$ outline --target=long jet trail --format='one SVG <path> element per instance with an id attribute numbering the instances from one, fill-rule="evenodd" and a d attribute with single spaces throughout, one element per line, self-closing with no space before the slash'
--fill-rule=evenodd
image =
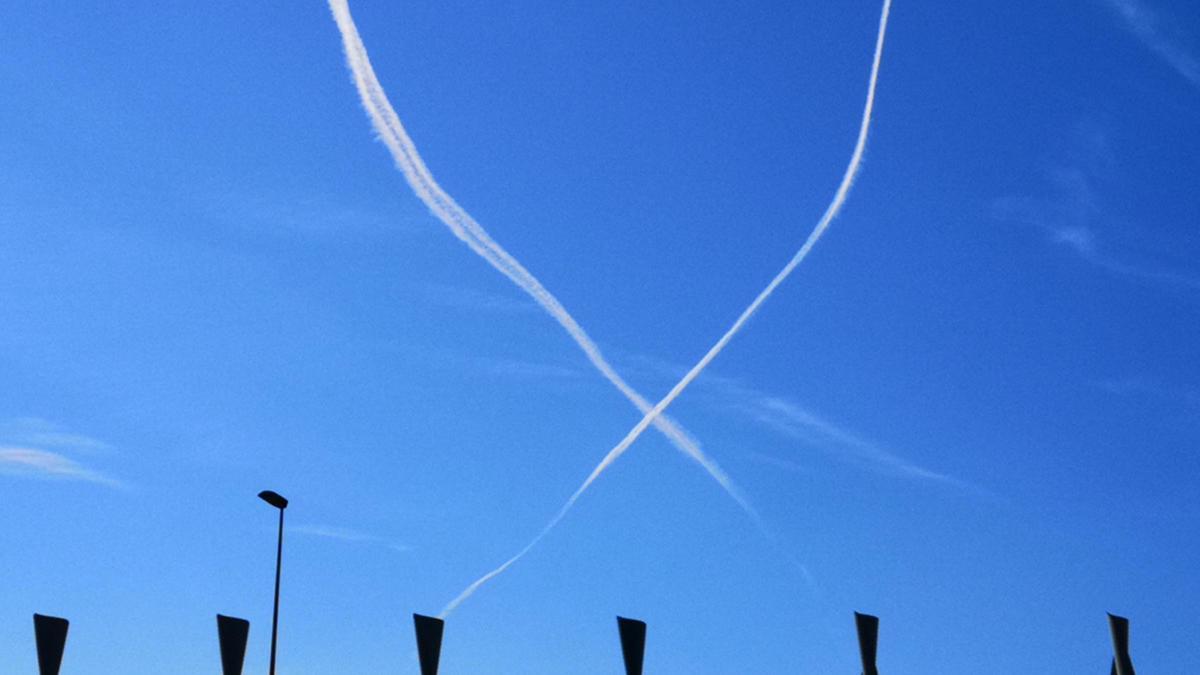
<path id="1" fill-rule="evenodd" d="M 868 90 L 857 139 L 851 158 L 833 198 L 822 216 L 801 247 L 713 346 L 684 376 L 630 431 L 617 445 L 612 448 L 558 512 L 530 543 L 503 564 L 472 583 L 443 609 L 440 616 L 444 617 L 453 611 L 483 585 L 506 570 L 526 554 L 561 522 L 582 495 L 609 466 L 618 459 L 665 410 L 699 375 L 743 327 L 750 318 L 806 257 L 840 211 L 849 193 L 860 166 L 867 142 L 890 9 L 891 0 L 884 0 L 881 14 L 868 86 Z"/>
<path id="2" fill-rule="evenodd" d="M 596 369 L 645 415 L 652 412 L 650 402 L 624 381 L 603 356 L 599 348 L 565 308 L 532 274 L 492 238 L 482 226 L 439 186 L 423 161 L 376 77 L 346 0 L 329 0 L 329 5 L 340 32 L 348 65 L 363 105 L 375 128 L 414 192 L 454 235 L 529 295 L 566 330 Z M 762 529 L 761 519 L 722 469 L 700 449 L 697 443 L 672 419 L 655 414 L 651 421 L 678 449 L 701 465 Z"/>

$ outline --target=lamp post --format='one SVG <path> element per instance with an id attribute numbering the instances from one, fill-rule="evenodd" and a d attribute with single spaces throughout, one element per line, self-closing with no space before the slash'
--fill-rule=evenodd
<path id="1" fill-rule="evenodd" d="M 284 511 L 288 505 L 288 500 L 274 491 L 267 490 L 259 493 L 257 497 L 279 510 L 279 522 L 274 593 L 274 604 L 272 626 L 269 674 L 275 675 L 277 633 L 279 610 L 281 567 L 282 548 L 284 517 Z"/>

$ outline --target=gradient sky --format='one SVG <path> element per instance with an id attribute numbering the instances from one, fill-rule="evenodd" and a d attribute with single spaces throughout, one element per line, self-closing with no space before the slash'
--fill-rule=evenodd
<path id="1" fill-rule="evenodd" d="M 1134 663 L 1145 673 L 1191 673 L 1200 625 L 1200 189 L 1200 6 L 1181 0 L 960 3 L 895 0 L 867 158 L 845 211 L 811 256 L 671 411 L 742 488 L 774 537 L 765 537 L 720 487 L 656 433 L 648 432 L 542 544 L 449 617 L 442 660 L 445 673 L 619 673 L 616 613 L 648 621 L 647 673 L 858 673 L 852 610 L 879 614 L 883 673 L 1106 673 L 1111 652 L 1104 612 L 1130 616 Z M 432 613 L 532 538 L 639 415 L 589 364 L 551 318 L 449 234 L 411 193 L 361 110 L 326 3 L 45 2 L 2 5 L 0 130 L 0 662 L 25 673 L 35 669 L 31 612 L 72 619 L 63 673 L 216 672 L 216 612 L 252 621 L 247 673 L 267 671 L 276 519 L 253 495 L 267 487 L 288 496 L 279 673 L 415 672 L 410 612 Z M 854 145 L 880 6 L 876 3 L 354 2 L 350 4 L 380 80 L 438 181 L 565 304 L 635 387 L 657 399 L 703 354 L 795 251 L 829 200 Z"/>

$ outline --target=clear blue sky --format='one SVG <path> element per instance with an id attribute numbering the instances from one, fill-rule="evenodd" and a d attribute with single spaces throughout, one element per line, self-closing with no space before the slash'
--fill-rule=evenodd
<path id="1" fill-rule="evenodd" d="M 539 547 L 450 616 L 443 655 L 445 673 L 619 673 L 616 613 L 649 622 L 648 673 L 858 673 L 852 610 L 881 615 L 880 669 L 887 673 L 1105 672 L 1111 656 L 1104 611 L 1131 617 L 1134 664 L 1146 673 L 1191 673 L 1200 623 L 1200 223 L 1200 6 L 1182 0 L 956 3 L 895 0 L 867 160 L 844 213 L 808 260 L 671 411 L 741 487 L 777 540 L 767 539 L 717 485 L 657 434 L 648 432 Z M 0 6 L 0 495 L 0 662 L 33 671 L 32 611 L 72 619 L 64 673 L 216 672 L 216 612 L 252 620 L 247 672 L 267 671 L 275 515 L 253 495 L 269 487 L 291 498 L 284 564 L 280 674 L 415 672 L 409 612 L 431 613 L 527 542 L 639 416 L 540 309 L 451 235 L 411 193 L 361 110 L 326 3 L 47 2 Z M 439 182 L 572 311 L 636 388 L 657 399 L 712 343 L 799 246 L 837 186 L 856 134 L 879 11 L 878 3 L 410 2 L 355 0 L 351 6 L 381 81 Z"/>

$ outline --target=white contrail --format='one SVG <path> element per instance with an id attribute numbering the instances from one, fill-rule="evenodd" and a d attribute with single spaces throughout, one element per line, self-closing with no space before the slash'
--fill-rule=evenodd
<path id="1" fill-rule="evenodd" d="M 353 20 L 346 0 L 328 0 L 341 35 L 348 64 L 363 105 L 379 135 L 415 193 L 448 228 L 474 251 L 528 294 L 564 328 L 601 374 L 608 380 L 645 415 L 652 410 L 649 402 L 621 378 L 604 357 L 598 347 L 564 307 L 537 279 L 490 236 L 483 227 L 439 186 L 426 166 L 389 101 L 371 66 L 367 53 Z M 761 527 L 761 520 L 730 479 L 720 468 L 675 421 L 656 415 L 653 420 L 656 426 L 675 446 L 702 466 Z"/>
<path id="2" fill-rule="evenodd" d="M 529 544 L 502 565 L 471 584 L 442 611 L 441 616 L 446 616 L 485 583 L 504 571 L 528 552 L 551 530 L 561 521 L 582 495 L 602 473 L 628 449 L 632 444 L 663 412 L 724 348 L 775 290 L 807 256 L 841 209 L 851 188 L 863 157 L 869 130 L 891 1 L 884 0 L 880 20 L 864 110 L 855 147 L 844 175 L 830 204 L 802 246 L 713 346 L 684 376 L 601 461 L 555 516 Z"/>

